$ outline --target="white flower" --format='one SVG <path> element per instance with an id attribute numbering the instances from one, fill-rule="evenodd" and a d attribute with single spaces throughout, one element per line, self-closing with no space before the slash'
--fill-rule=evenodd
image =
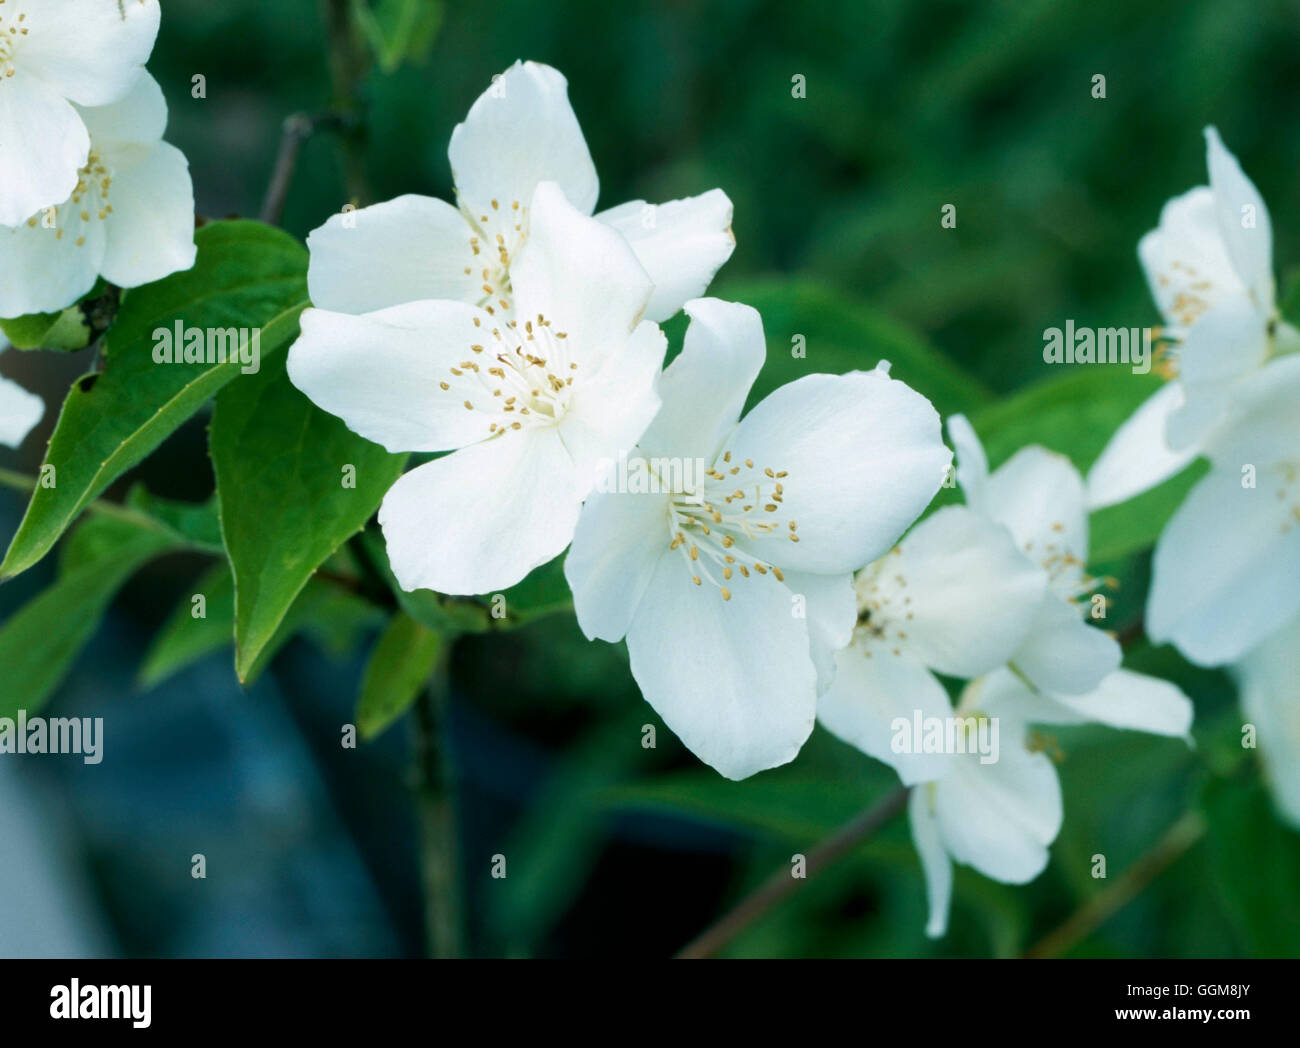
<path id="1" fill-rule="evenodd" d="M 90 144 L 87 128 L 76 106 L 101 106 L 117 102 L 133 88 L 152 49 L 159 25 L 160 11 L 157 0 L 6 0 L 0 11 L 0 225 L 17 226 L 42 209 L 68 199 L 77 183 L 79 170 L 86 166 Z"/>
<path id="2" fill-rule="evenodd" d="M 12 380 L 0 376 L 0 443 L 16 449 L 43 417 L 45 408 L 43 400 L 35 394 L 29 392 Z"/>
<path id="3" fill-rule="evenodd" d="M 1263 365 L 1272 355 L 1297 347 L 1300 336 L 1278 318 L 1272 269 L 1271 219 L 1263 199 L 1212 126 L 1205 130 L 1210 187 L 1201 186 L 1169 201 L 1162 211 L 1159 227 L 1143 236 L 1138 251 L 1152 294 L 1165 320 L 1164 334 L 1176 343 L 1176 377 L 1145 402 L 1116 433 L 1088 475 L 1089 504 L 1095 509 L 1127 500 L 1177 473 L 1199 454 L 1229 408 L 1241 380 Z"/>
<path id="4" fill-rule="evenodd" d="M 1300 400 L 1300 355 L 1288 355 L 1273 361 L 1238 383 L 1233 407 L 1204 451 L 1212 466 L 1209 474 L 1198 482 L 1165 527 L 1158 540 L 1153 559 L 1153 576 L 1146 617 L 1146 633 L 1156 642 L 1171 642 L 1191 661 L 1207 667 L 1235 662 L 1300 613 Z"/>
<path id="5" fill-rule="evenodd" d="M 1296 690 L 1300 675 L 1300 618 L 1297 618 L 1249 653 L 1232 668 L 1237 682 L 1246 719 L 1256 727 L 1260 758 L 1280 812 L 1295 828 L 1300 829 L 1300 693 Z"/>
<path id="6" fill-rule="evenodd" d="M 1047 865 L 1049 847 L 1059 832 L 1064 814 L 1060 785 L 1052 762 L 1044 753 L 1030 750 L 1026 744 L 1024 723 L 999 718 L 999 734 L 1004 736 L 996 762 L 986 762 L 977 750 L 942 755 L 944 766 L 941 776 L 912 788 L 908 808 L 912 834 L 925 877 L 930 912 L 925 934 L 938 938 L 946 933 L 952 888 L 952 861 L 961 862 L 1002 883 L 1023 884 L 1035 879 Z M 981 680 L 969 684 L 954 715 L 964 718 L 995 716 L 980 708 Z"/>
<path id="7" fill-rule="evenodd" d="M 454 299 L 509 315 L 514 290 L 513 263 L 530 230 L 529 205 L 538 183 L 555 181 L 576 209 L 591 216 L 598 196 L 598 180 L 586 143 L 567 97 L 567 80 L 550 66 L 529 62 L 512 65 L 472 106 L 466 119 L 452 134 L 449 152 L 459 208 L 429 197 L 408 195 L 353 212 L 336 215 L 310 235 L 309 291 L 316 306 L 338 312 L 364 313 L 415 300 Z M 655 286 L 645 314 L 652 321 L 668 319 L 688 299 L 701 294 L 733 250 L 731 201 L 717 188 L 702 195 L 655 206 L 636 200 L 595 216 L 625 236 Z"/>
<path id="8" fill-rule="evenodd" d="M 970 680 L 1003 665 L 1023 643 L 1047 588 L 1046 572 L 1022 554 L 1007 529 L 962 506 L 944 507 L 916 526 L 895 549 L 860 572 L 856 580 L 858 619 L 851 644 L 837 654 L 835 681 L 818 702 L 818 720 L 830 731 L 869 755 L 893 766 L 906 785 L 939 777 L 947 770 L 947 755 L 922 752 L 919 746 L 900 753 L 891 746 L 897 717 L 911 723 L 916 712 L 924 718 L 948 718 L 953 712 L 946 692 L 934 672 Z"/>
<path id="9" fill-rule="evenodd" d="M 90 156 L 76 177 L 70 195 L 54 208 L 49 208 L 12 229 L 0 228 L 0 316 L 14 317 L 30 313 L 59 311 L 90 291 L 98 275 L 124 288 L 139 286 L 192 266 L 195 258 L 193 189 L 186 160 L 180 151 L 161 140 L 168 112 L 160 87 L 148 74 L 142 74 L 130 92 L 115 104 L 79 111 L 90 133 Z"/>
<path id="10" fill-rule="evenodd" d="M 1067 696 L 1039 691 L 1010 669 L 1000 669 L 967 685 L 955 716 L 996 721 L 1000 742 L 995 760 L 989 761 L 977 749 L 938 755 L 932 759 L 943 764 L 934 780 L 914 787 L 909 803 L 912 833 L 925 873 L 930 910 L 927 934 L 940 937 L 946 930 L 952 883 L 951 861 L 961 862 L 1000 882 L 1020 884 L 1035 879 L 1046 865 L 1050 846 L 1060 829 L 1063 814 L 1060 786 L 1051 761 L 1026 743 L 1029 724 L 1067 725 L 1093 723 L 1189 740 L 1193 711 L 1190 701 L 1174 684 L 1122 669 L 1109 674 L 1096 689 L 1082 696 Z"/>
<path id="11" fill-rule="evenodd" d="M 513 266 L 518 319 L 506 321 L 470 304 L 446 300 L 414 302 L 357 316 L 309 308 L 302 316 L 302 335 L 288 353 L 289 378 L 322 409 L 339 416 L 357 433 L 395 452 L 459 450 L 409 471 L 389 490 L 379 513 L 394 573 L 405 590 L 428 588 L 450 594 L 484 593 L 507 587 L 561 552 L 571 539 L 581 505 L 604 462 L 632 448 L 660 406 L 655 387 L 666 345 L 658 326 L 641 318 L 653 287 L 625 241 L 615 231 L 573 209 L 557 185 L 543 182 L 534 195 L 531 236 Z"/>
<path id="12" fill-rule="evenodd" d="M 662 485 L 651 494 L 596 492 L 585 505 L 565 566 L 579 624 L 588 638 L 614 642 L 626 635 L 631 668 L 644 696 L 689 749 L 728 778 L 739 779 L 792 760 L 813 728 L 817 695 L 831 680 L 834 652 L 849 642 L 856 618 L 851 572 L 885 552 L 937 492 L 951 455 L 941 442 L 938 416 L 926 399 L 880 370 L 842 375 L 809 375 L 776 390 L 740 420 L 741 409 L 766 356 L 761 321 L 753 308 L 703 298 L 685 305 L 691 319 L 681 355 L 666 369 L 659 386 L 665 405 L 639 444 L 639 467 Z M 671 464 L 698 461 L 707 468 L 686 479 Z"/>
<path id="13" fill-rule="evenodd" d="M 1088 553 L 1088 519 L 1082 478 L 1067 458 L 1037 446 L 1024 447 L 990 475 L 985 452 L 968 421 L 960 415 L 949 419 L 949 433 L 957 453 L 958 477 L 970 508 L 1007 528 L 1023 553 L 1048 574 L 1048 588 L 1034 612 L 1031 627 L 1008 662 L 1042 691 L 1070 694 L 1088 693 L 1120 665 L 1120 645 L 1105 632 L 1084 624 L 1089 595 L 1099 583 L 1085 572 Z"/>

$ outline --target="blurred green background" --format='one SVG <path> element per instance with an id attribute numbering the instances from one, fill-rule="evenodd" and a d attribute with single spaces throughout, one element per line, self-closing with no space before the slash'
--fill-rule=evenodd
<path id="1" fill-rule="evenodd" d="M 1084 466 L 1148 386 L 1098 407 L 1099 381 L 1084 375 L 1062 395 L 1038 396 L 1035 383 L 1064 377 L 1041 362 L 1042 330 L 1065 323 L 1132 327 L 1157 321 L 1134 250 L 1167 198 L 1205 181 L 1202 127 L 1215 123 L 1272 208 L 1278 273 L 1300 260 L 1300 221 L 1290 192 L 1300 161 L 1300 3 L 995 0 L 991 2 L 552 2 L 445 5 L 427 59 L 368 79 L 366 167 L 376 200 L 412 191 L 450 197 L 447 137 L 494 74 L 527 57 L 561 69 L 601 178 L 600 208 L 636 198 L 667 200 L 722 186 L 734 201 L 737 249 L 712 291 L 758 304 L 766 316 L 772 361 L 765 387 L 798 374 L 782 356 L 794 332 L 808 336 L 807 370 L 871 367 L 882 354 L 944 411 L 971 411 L 997 461 L 1028 438 L 1048 441 Z M 760 879 L 893 788 L 893 774 L 818 730 L 795 764 L 733 785 L 690 757 L 640 698 L 619 649 L 587 643 L 562 615 L 501 638 L 468 639 L 455 653 L 452 728 L 469 943 L 477 955 L 664 955 L 680 947 Z M 1046 874 L 1027 888 L 1003 886 L 959 868 L 950 935 L 926 941 L 923 882 L 901 819 L 736 940 L 730 953 L 760 956 L 1009 956 L 1027 951 L 1081 908 L 1127 903 L 1068 950 L 1072 956 L 1300 955 L 1300 838 L 1274 819 L 1253 759 L 1236 745 L 1241 720 L 1227 678 L 1139 644 L 1128 665 L 1176 679 L 1196 701 L 1198 746 L 1093 728 L 1057 732 L 1067 819 Z M 282 844 L 265 832 L 260 916 L 227 938 L 177 935 L 200 905 L 176 892 L 161 917 L 130 902 L 151 865 L 136 854 L 160 788 L 196 789 L 169 741 L 170 768 L 118 835 L 70 832 L 114 948 L 128 952 L 419 953 L 414 829 L 401 782 L 408 756 L 405 724 L 357 759 L 329 743 L 355 696 L 371 634 L 333 661 L 308 644 L 292 645 L 251 697 L 289 714 L 275 719 L 320 782 L 301 807 L 304 825 L 334 827 Z M 169 138 L 189 156 L 201 214 L 257 214 L 286 115 L 329 107 L 324 35 L 315 0 L 168 0 L 151 68 L 171 104 Z M 173 558 L 129 585 L 101 642 L 55 704 L 145 702 L 128 682 L 144 645 L 196 571 Z M 1120 576 L 1119 625 L 1140 616 L 1148 557 L 1124 530 L 1148 515 L 1147 543 L 1185 487 L 1176 484 L 1127 515 L 1094 523 L 1099 567 Z M 305 145 L 283 219 L 301 237 L 347 202 L 335 142 L 320 134 Z M 200 423 L 192 423 L 139 471 L 160 494 L 199 499 L 210 491 Z M 248 717 L 225 659 L 185 677 L 175 703 L 205 695 L 211 717 Z M 1122 876 L 1189 810 L 1190 841 L 1149 885 L 1125 885 Z M 54 397 L 86 363 L 7 356 L 4 369 Z M 218 770 L 227 835 L 247 817 L 249 788 Z M 292 879 L 299 938 L 281 934 L 286 863 L 313 869 Z M 87 821 L 85 775 L 58 783 L 75 823 Z M 309 900 L 354 876 L 366 884 L 321 914 Z M 658 749 L 641 749 L 642 724 L 658 725 Z M 488 877 L 491 855 L 507 855 L 507 879 Z M 1109 879 L 1089 875 L 1095 853 L 1107 856 Z M 957 229 L 940 228 L 943 205 L 957 206 Z M 306 926 L 334 920 L 336 934 L 313 938 Z M 207 98 L 191 98 L 193 75 L 206 76 Z M 42 438 L 33 437 L 22 460 L 34 468 Z M 791 97 L 793 75 L 806 76 L 806 98 Z M 1106 99 L 1091 95 L 1096 73 L 1106 76 Z M 10 608 L 25 591 L 0 594 Z"/>

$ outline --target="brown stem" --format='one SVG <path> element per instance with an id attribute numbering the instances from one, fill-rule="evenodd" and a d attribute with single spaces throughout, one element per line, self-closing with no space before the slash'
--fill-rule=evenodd
<path id="1" fill-rule="evenodd" d="M 282 126 L 282 134 L 275 164 L 259 216 L 262 221 L 276 226 L 281 218 L 301 147 L 316 129 L 316 123 L 308 114 L 298 113 L 286 118 Z"/>
<path id="2" fill-rule="evenodd" d="M 1159 875 L 1198 842 L 1206 834 L 1207 826 L 1202 814 L 1194 811 L 1185 814 L 1169 828 L 1153 847 L 1126 870 L 1106 889 L 1083 904 L 1069 919 L 1027 951 L 1024 957 L 1034 959 L 1059 957 L 1081 942 L 1135 897 Z"/>
<path id="3" fill-rule="evenodd" d="M 906 808 L 908 788 L 900 786 L 878 803 L 854 818 L 807 853 L 803 879 L 794 878 L 786 867 L 777 870 L 727 914 L 682 949 L 676 956 L 680 959 L 707 958 L 715 954 L 812 876 L 845 855 Z"/>

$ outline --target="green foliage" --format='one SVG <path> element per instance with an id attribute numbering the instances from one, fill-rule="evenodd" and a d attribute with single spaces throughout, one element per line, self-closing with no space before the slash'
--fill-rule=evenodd
<path id="1" fill-rule="evenodd" d="M 372 49 L 380 69 L 390 74 L 404 64 L 423 64 L 427 59 L 443 20 L 444 6 L 442 0 L 377 0 L 372 5 L 363 0 L 354 0 L 354 13 Z"/>
<path id="2" fill-rule="evenodd" d="M 371 653 L 363 681 L 356 714 L 358 728 L 362 739 L 369 740 L 379 735 L 411 706 L 426 685 L 445 648 L 444 639 L 403 612 L 392 618 Z"/>
<path id="3" fill-rule="evenodd" d="M 240 371 L 239 361 L 211 364 L 158 364 L 153 360 L 153 332 L 180 323 L 189 329 L 262 327 L 261 350 L 263 369 L 296 333 L 296 317 L 305 304 L 306 252 L 292 237 L 257 223 L 239 221 L 216 223 L 197 232 L 198 258 L 194 268 L 125 294 L 117 319 L 104 339 L 104 370 L 86 375 L 69 389 L 44 462 L 55 470 L 55 486 L 37 488 L 0 568 L 0 578 L 19 574 L 41 559 L 87 505 L 120 475 L 143 459 Z"/>
<path id="4" fill-rule="evenodd" d="M 341 420 L 318 409 L 289 381 L 282 354 L 263 366 L 259 374 L 241 377 L 218 396 L 210 431 L 210 450 L 215 473 L 223 539 L 234 572 L 236 670 L 244 681 L 310 576 L 345 540 L 362 529 L 404 467 L 405 455 L 394 455 L 353 433 Z"/>
<path id="5" fill-rule="evenodd" d="M 0 319 L 0 329 L 16 349 L 26 350 L 43 349 L 73 351 L 85 348 L 91 341 L 91 330 L 82 311 L 79 306 L 72 306 L 58 313 L 34 314 L 12 319 Z"/>
<path id="6" fill-rule="evenodd" d="M 63 552 L 57 580 L 0 625 L 0 666 L 4 666 L 4 687 L 0 694 L 0 716 L 12 717 L 21 708 L 32 714 L 41 708 L 67 672 L 76 656 L 97 628 L 105 610 L 123 583 L 146 562 L 180 546 L 166 534 L 104 515 L 88 521 L 76 531 Z"/>

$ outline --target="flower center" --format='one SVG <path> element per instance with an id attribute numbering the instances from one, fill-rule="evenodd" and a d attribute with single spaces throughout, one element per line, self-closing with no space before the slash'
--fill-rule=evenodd
<path id="1" fill-rule="evenodd" d="M 892 570 L 891 558 L 901 554 L 901 547 L 896 547 L 859 573 L 854 582 L 859 608 L 858 622 L 854 632 L 853 643 L 867 658 L 872 657 L 874 651 L 888 651 L 897 656 L 902 654 L 907 642 L 907 631 L 902 626 L 914 617 L 910 607 L 913 599 L 906 593 L 907 581 L 901 572 Z"/>
<path id="2" fill-rule="evenodd" d="M 92 146 L 86 165 L 78 171 L 78 181 L 69 200 L 63 204 L 48 210 L 53 212 L 56 239 L 61 240 L 70 229 L 74 235 L 76 247 L 84 246 L 86 239 L 86 226 L 95 221 L 106 221 L 113 212 L 113 207 L 108 199 L 112 183 L 112 175 Z M 28 219 L 27 225 L 32 228 L 45 221 L 46 211 Z"/>
<path id="3" fill-rule="evenodd" d="M 439 382 L 440 390 L 463 400 L 465 409 L 487 415 L 489 436 L 503 435 L 507 430 L 519 430 L 526 426 L 555 425 L 565 416 L 572 397 L 572 386 L 580 366 L 569 359 L 566 345 L 567 333 L 554 331 L 550 321 L 539 313 L 535 321 L 526 321 L 521 329 L 515 320 L 484 333 L 484 342 L 469 345 L 470 357 L 449 369 L 450 379 Z M 475 318 L 475 327 L 482 327 L 481 319 Z"/>
<path id="4" fill-rule="evenodd" d="M 15 76 L 15 68 L 12 57 L 18 38 L 29 34 L 29 29 L 24 24 L 27 14 L 10 9 L 7 16 L 4 12 L 4 1 L 0 0 L 0 80 Z"/>
<path id="5" fill-rule="evenodd" d="M 513 304 L 513 293 L 509 269 L 511 260 L 525 238 L 528 207 L 515 200 L 506 208 L 498 200 L 492 199 L 488 213 L 473 214 L 462 203 L 461 210 L 474 230 L 468 242 L 476 262 L 481 266 L 482 296 L 476 304 L 491 315 L 499 309 L 509 314 Z M 465 273 L 471 276 L 475 269 L 471 266 L 465 268 Z"/>
<path id="6" fill-rule="evenodd" d="M 798 542 L 797 521 L 780 518 L 786 472 L 758 466 L 750 459 L 733 463 L 730 450 L 709 468 L 700 482 L 674 491 L 668 508 L 669 549 L 680 550 L 695 585 L 702 585 L 704 579 L 719 587 L 724 600 L 731 600 L 731 591 L 727 584 L 751 577 L 751 570 L 763 576 L 770 571 L 778 581 L 784 581 L 783 571 L 769 559 L 754 558 L 749 544 L 764 539 Z"/>

